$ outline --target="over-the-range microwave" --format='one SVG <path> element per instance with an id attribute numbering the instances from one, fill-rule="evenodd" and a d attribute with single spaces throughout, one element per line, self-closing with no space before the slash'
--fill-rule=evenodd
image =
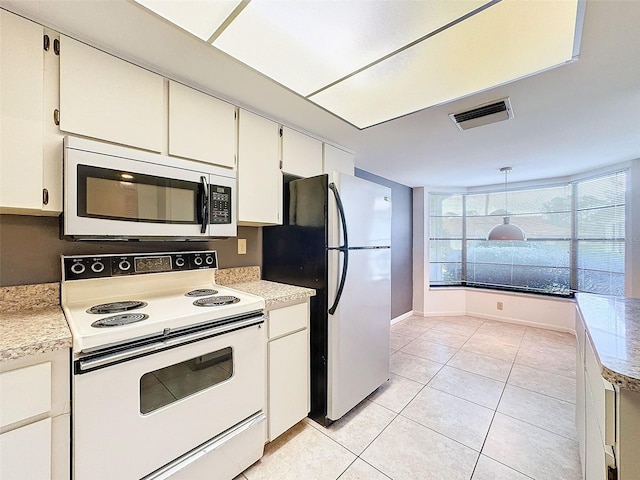
<path id="1" fill-rule="evenodd" d="M 205 240 L 209 237 L 225 237 L 236 236 L 236 171 L 226 168 L 76 137 L 67 136 L 64 140 L 64 186 L 63 235 L 77 239 Z"/>

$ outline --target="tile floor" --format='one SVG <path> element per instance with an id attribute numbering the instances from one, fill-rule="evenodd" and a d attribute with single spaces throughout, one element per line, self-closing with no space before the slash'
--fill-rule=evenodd
<path id="1" fill-rule="evenodd" d="M 581 478 L 574 420 L 575 402 L 575 338 L 569 334 L 464 316 L 460 317 L 412 317 L 391 326 L 391 379 L 339 421 L 326 429 L 306 418 L 266 447 L 264 457 L 235 480 L 287 479 L 324 480 L 430 479 L 447 480 L 572 480 Z"/>

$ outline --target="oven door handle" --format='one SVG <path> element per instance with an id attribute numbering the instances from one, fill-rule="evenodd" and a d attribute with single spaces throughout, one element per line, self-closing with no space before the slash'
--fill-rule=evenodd
<path id="1" fill-rule="evenodd" d="M 143 345 L 138 347 L 133 347 L 123 351 L 105 354 L 84 360 L 77 361 L 77 373 L 84 373 L 96 369 L 160 351 L 180 346 L 184 344 L 191 343 L 211 337 L 220 335 L 241 329 L 247 328 L 264 323 L 265 319 L 264 315 L 218 326 L 208 329 Z"/>

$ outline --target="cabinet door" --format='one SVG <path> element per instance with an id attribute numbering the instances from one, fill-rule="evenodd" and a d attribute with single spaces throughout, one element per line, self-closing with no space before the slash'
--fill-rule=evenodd
<path id="1" fill-rule="evenodd" d="M 164 79 L 160 76 L 67 37 L 61 35 L 60 80 L 60 100 L 61 110 L 60 129 L 64 131 L 157 152 L 162 151 L 163 141 Z"/>
<path id="2" fill-rule="evenodd" d="M 236 131 L 236 107 L 213 97 L 178 83 L 169 81 L 169 154 L 228 167 L 235 167 L 237 138 Z"/>
<path id="3" fill-rule="evenodd" d="M 336 171 L 350 175 L 354 175 L 354 156 L 353 154 L 328 144 L 323 144 L 323 172 L 328 173 Z"/>
<path id="4" fill-rule="evenodd" d="M 282 172 L 301 177 L 309 177 L 322 174 L 322 142 L 313 138 L 286 127 L 282 128 Z"/>
<path id="5" fill-rule="evenodd" d="M 268 417 L 269 439 L 273 440 L 285 431 L 307 416 L 309 410 L 308 405 L 309 371 L 308 352 L 309 346 L 307 329 L 269 342 L 268 347 Z"/>
<path id="6" fill-rule="evenodd" d="M 0 86 L 0 209 L 11 214 L 13 209 L 38 210 L 42 209 L 42 170 L 43 148 L 42 136 L 43 122 L 43 27 L 0 9 L 0 70 L 2 74 Z"/>
<path id="7" fill-rule="evenodd" d="M 282 173 L 279 167 L 279 128 L 277 124 L 264 118 L 240 109 L 239 115 L 238 178 L 238 222 L 246 225 L 265 224 L 282 224 Z"/>
<path id="8" fill-rule="evenodd" d="M 45 419 L 5 433 L 0 436 L 0 479 L 5 480 L 46 480 L 51 478 L 51 418 Z"/>

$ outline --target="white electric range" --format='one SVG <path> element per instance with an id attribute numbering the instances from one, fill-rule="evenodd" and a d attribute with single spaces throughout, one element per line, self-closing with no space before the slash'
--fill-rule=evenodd
<path id="1" fill-rule="evenodd" d="M 73 335 L 72 431 L 73 473 L 75 479 L 143 478 L 148 479 L 231 479 L 262 456 L 263 447 L 265 372 L 263 298 L 215 284 L 216 251 L 139 254 L 62 257 L 63 277 L 61 290 L 62 306 Z"/>

